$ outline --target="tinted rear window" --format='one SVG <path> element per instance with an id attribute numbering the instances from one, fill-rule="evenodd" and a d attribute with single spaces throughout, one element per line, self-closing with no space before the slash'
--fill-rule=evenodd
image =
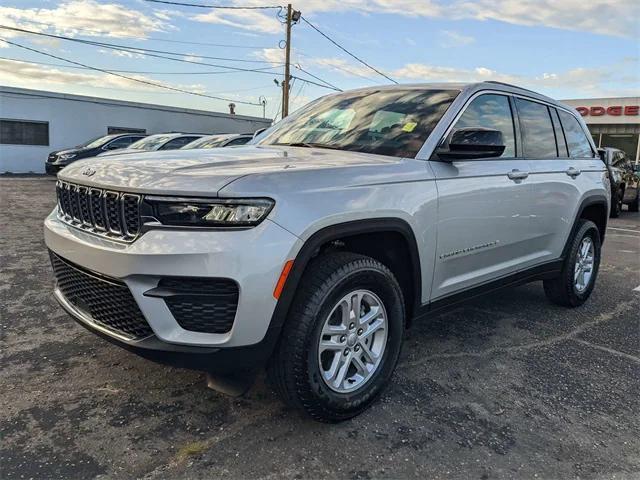
<path id="1" fill-rule="evenodd" d="M 561 110 L 560 109 L 559 113 L 571 157 L 576 158 L 590 158 L 594 157 L 590 143 L 584 131 L 576 118 L 572 115 Z"/>

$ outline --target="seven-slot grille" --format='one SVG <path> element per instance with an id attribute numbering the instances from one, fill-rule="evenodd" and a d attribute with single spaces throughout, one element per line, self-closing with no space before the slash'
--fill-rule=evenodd
<path id="1" fill-rule="evenodd" d="M 133 241 L 140 232 L 140 206 L 141 196 L 136 194 L 124 193 L 97 188 L 92 188 L 62 181 L 58 181 L 56 186 L 59 216 L 66 222 L 78 228 L 102 235 L 126 241 Z"/>

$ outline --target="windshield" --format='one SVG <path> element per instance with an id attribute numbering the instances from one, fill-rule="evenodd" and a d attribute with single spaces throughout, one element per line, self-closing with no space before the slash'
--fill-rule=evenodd
<path id="1" fill-rule="evenodd" d="M 84 144 L 79 145 L 78 148 L 94 148 L 102 145 L 108 141 L 112 138 L 116 138 L 114 137 L 118 135 L 108 135 L 104 136 L 101 136 L 84 143 Z"/>
<path id="2" fill-rule="evenodd" d="M 350 92 L 327 97 L 315 102 L 273 127 L 258 144 L 264 145 L 286 145 L 338 149 L 400 157 L 415 157 L 433 129 L 459 92 L 455 90 L 433 90 L 396 89 L 392 90 L 364 91 Z"/>
<path id="3" fill-rule="evenodd" d="M 135 142 L 131 144 L 128 148 L 138 150 L 155 150 L 167 141 L 175 137 L 174 135 L 151 135 Z"/>
<path id="4" fill-rule="evenodd" d="M 228 136 L 215 135 L 217 136 L 209 136 L 198 139 L 187 144 L 181 149 L 196 149 L 213 148 L 218 147 L 227 140 Z"/>

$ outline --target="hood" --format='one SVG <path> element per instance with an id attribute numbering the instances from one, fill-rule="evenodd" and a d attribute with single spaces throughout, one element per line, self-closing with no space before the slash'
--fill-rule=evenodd
<path id="1" fill-rule="evenodd" d="M 60 179 L 85 185 L 146 193 L 174 195 L 216 195 L 222 188 L 240 177 L 270 173 L 297 172 L 333 168 L 342 168 L 367 165 L 392 164 L 401 159 L 392 157 L 316 148 L 261 146 L 243 146 L 234 148 L 180 150 L 145 152 L 107 157 L 98 157 L 73 163 L 59 174 Z"/>
<path id="2" fill-rule="evenodd" d="M 95 150 L 94 148 L 79 147 L 75 147 L 73 148 L 66 149 L 62 150 L 59 150 L 55 152 L 54 153 L 58 155 L 67 154 L 71 153 L 78 154 Z"/>
<path id="3" fill-rule="evenodd" d="M 112 156 L 116 155 L 127 154 L 144 153 L 150 151 L 148 150 L 144 150 L 125 148 L 119 148 L 121 149 L 109 150 L 108 150 L 98 154 L 97 156 L 104 157 Z"/>

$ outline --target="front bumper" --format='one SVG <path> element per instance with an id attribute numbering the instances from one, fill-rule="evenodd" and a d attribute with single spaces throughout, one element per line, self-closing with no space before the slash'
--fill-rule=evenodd
<path id="1" fill-rule="evenodd" d="M 240 371 L 250 371 L 266 363 L 272 352 L 278 339 L 280 328 L 269 328 L 265 336 L 259 343 L 243 347 L 225 348 L 217 348 L 171 344 L 162 341 L 155 336 L 148 337 L 138 341 L 132 341 L 112 335 L 113 333 L 97 324 L 69 302 L 56 289 L 54 296 L 64 310 L 81 325 L 93 333 L 110 342 L 128 351 L 154 362 L 175 367 L 221 374 L 234 373 Z"/>
<path id="2" fill-rule="evenodd" d="M 62 165 L 54 164 L 47 162 L 45 164 L 45 170 L 46 174 L 53 175 L 55 175 L 63 169 L 66 165 Z"/>
<path id="3" fill-rule="evenodd" d="M 258 351 L 273 341 L 269 329 L 277 301 L 272 294 L 285 261 L 294 257 L 301 244 L 299 239 L 268 219 L 253 229 L 229 231 L 150 230 L 132 243 L 127 244 L 93 235 L 70 226 L 59 220 L 55 211 L 45 221 L 45 241 L 49 249 L 61 258 L 86 269 L 120 281 L 126 285 L 153 332 L 152 336 L 138 340 L 121 337 L 108 329 L 103 328 L 65 299 L 60 290 L 56 288 L 56 297 L 66 311 L 85 327 L 114 342 L 145 357 L 160 361 L 165 357 L 178 362 L 166 362 L 197 369 L 201 358 L 207 366 L 211 363 L 207 357 L 225 358 L 244 350 L 243 356 L 250 360 L 253 356 L 245 350 Z M 222 334 L 206 333 L 186 330 L 179 325 L 163 299 L 144 294 L 156 288 L 161 280 L 168 277 L 222 277 L 234 280 L 239 286 L 238 303 L 234 322 L 230 331 Z"/>

